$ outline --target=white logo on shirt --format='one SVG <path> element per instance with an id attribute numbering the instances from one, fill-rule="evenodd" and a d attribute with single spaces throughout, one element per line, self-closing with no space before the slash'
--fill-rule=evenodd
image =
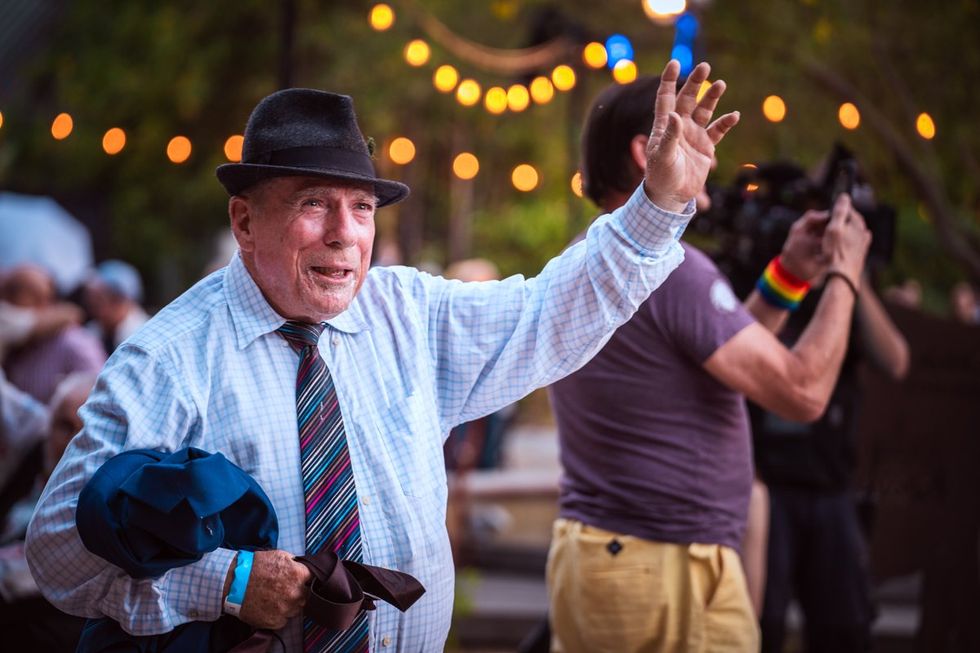
<path id="1" fill-rule="evenodd" d="M 713 305 L 718 311 L 729 313 L 734 311 L 739 302 L 728 284 L 721 279 L 716 279 L 713 283 L 710 289 L 710 298 Z"/>

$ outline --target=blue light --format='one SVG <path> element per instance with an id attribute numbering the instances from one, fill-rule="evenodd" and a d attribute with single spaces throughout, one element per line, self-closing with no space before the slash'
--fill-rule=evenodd
<path id="1" fill-rule="evenodd" d="M 687 75 L 693 69 L 693 54 L 691 49 L 688 45 L 678 44 L 673 47 L 671 54 L 671 57 L 679 61 L 680 65 L 680 75 Z"/>
<path id="2" fill-rule="evenodd" d="M 675 39 L 680 42 L 691 43 L 696 36 L 699 28 L 699 24 L 697 18 L 691 13 L 685 13 L 677 19 L 675 25 L 676 35 Z"/>
<path id="3" fill-rule="evenodd" d="M 628 38 L 621 34 L 615 34 L 606 39 L 605 46 L 607 53 L 607 65 L 610 69 L 614 68 L 617 62 L 624 59 L 633 60 L 634 56 L 633 46 Z"/>

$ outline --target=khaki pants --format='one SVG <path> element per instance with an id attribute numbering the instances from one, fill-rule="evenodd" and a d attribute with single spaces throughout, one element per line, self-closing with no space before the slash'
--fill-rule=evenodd
<path id="1" fill-rule="evenodd" d="M 555 522 L 547 569 L 553 653 L 669 653 L 753 653 L 759 650 L 759 629 L 738 555 L 734 550 L 720 545 L 660 543 L 598 529 L 572 520 L 560 519 Z M 609 548 L 614 539 L 621 548 L 614 554 Z"/>

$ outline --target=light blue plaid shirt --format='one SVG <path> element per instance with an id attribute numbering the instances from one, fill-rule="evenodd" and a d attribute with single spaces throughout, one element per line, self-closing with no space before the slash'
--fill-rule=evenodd
<path id="1" fill-rule="evenodd" d="M 581 367 L 684 258 L 678 240 L 693 212 L 693 203 L 684 214 L 665 213 L 652 204 L 640 188 L 623 208 L 594 222 L 585 239 L 549 263 L 536 278 L 465 284 L 401 267 L 372 269 L 350 309 L 330 321 L 320 340 L 320 352 L 332 372 L 344 417 L 358 495 L 365 562 L 413 574 L 428 592 L 404 614 L 383 602 L 370 616 L 372 651 L 441 652 L 449 629 L 454 593 L 454 570 L 445 523 L 447 489 L 442 447 L 451 427 L 492 412 Z M 190 620 L 215 620 L 222 613 L 223 585 L 234 551 L 220 549 L 156 579 L 135 580 L 84 549 L 75 529 L 74 512 L 80 489 L 106 460 L 125 449 L 144 448 L 171 451 L 188 446 L 221 453 L 251 474 L 268 493 L 280 520 L 280 549 L 303 554 L 305 526 L 294 391 L 298 357 L 275 331 L 285 320 L 270 307 L 236 254 L 229 266 L 207 277 L 165 308 L 112 355 L 82 413 L 84 425 L 48 482 L 29 530 L 27 555 L 35 577 L 49 600 L 69 613 L 91 617 L 110 616 L 135 635 L 162 633 Z M 294 619 L 282 632 L 289 651 L 302 651 L 300 620 Z"/>

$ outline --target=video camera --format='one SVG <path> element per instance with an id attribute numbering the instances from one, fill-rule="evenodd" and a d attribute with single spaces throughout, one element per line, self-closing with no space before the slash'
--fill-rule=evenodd
<path id="1" fill-rule="evenodd" d="M 812 209 L 829 209 L 842 191 L 849 194 L 855 207 L 863 216 L 873 236 L 868 262 L 873 267 L 891 262 L 894 246 L 896 212 L 892 207 L 877 202 L 873 191 L 862 175 L 857 160 L 849 150 L 838 142 L 828 158 L 824 174 L 816 181 L 810 179 L 802 167 L 792 162 L 775 161 L 741 169 L 731 187 L 710 190 L 711 209 L 694 221 L 690 227 L 696 232 L 714 237 L 720 245 L 715 255 L 717 265 L 728 275 L 739 296 L 746 295 L 768 262 L 780 252 L 792 224 L 806 211 Z"/>

